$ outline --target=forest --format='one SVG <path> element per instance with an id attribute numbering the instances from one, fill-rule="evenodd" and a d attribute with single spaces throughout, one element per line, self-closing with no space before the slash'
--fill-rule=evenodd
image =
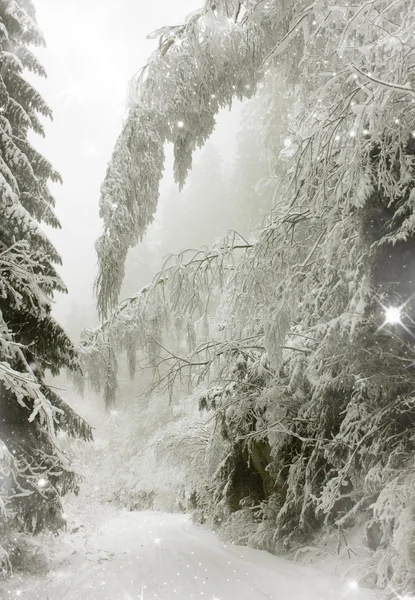
<path id="1" fill-rule="evenodd" d="M 41 545 L 53 534 L 55 548 L 70 529 L 73 510 L 82 527 L 110 510 L 191 515 L 191 522 L 229 543 L 297 561 L 299 556 L 352 559 L 346 579 L 354 585 L 381 591 L 385 598 L 412 599 L 415 591 L 415 7 L 413 0 L 314 0 L 208 0 L 180 25 L 163 26 L 148 36 L 158 44 L 148 61 L 129 81 L 126 113 L 100 188 L 99 209 L 102 230 L 95 244 L 97 271 L 94 286 L 99 326 L 77 317 L 83 329 L 75 342 L 53 316 L 53 297 L 68 291 L 59 273 L 60 258 L 45 229 L 60 227 L 50 186 L 62 177 L 37 149 L 32 134 L 45 135 L 43 123 L 53 112 L 25 74 L 47 75 L 35 52 L 45 41 L 36 19 L 36 0 L 0 0 L 0 222 L 0 580 L 8 581 L 25 569 L 23 553 L 36 574 Z M 232 168 L 214 145 L 215 127 L 237 105 L 242 113 Z M 172 155 L 175 186 L 164 199 L 160 186 Z M 101 405 L 100 417 L 90 419 L 88 406 Z M 91 598 L 111 598 L 96 590 Z M 235 591 L 225 598 L 246 598 Z"/>

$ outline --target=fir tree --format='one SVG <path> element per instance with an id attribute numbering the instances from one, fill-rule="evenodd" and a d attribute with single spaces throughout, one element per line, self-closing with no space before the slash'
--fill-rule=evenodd
<path id="1" fill-rule="evenodd" d="M 55 291 L 67 292 L 55 268 L 60 262 L 59 256 L 40 226 L 42 222 L 58 228 L 59 224 L 53 210 L 54 200 L 48 188 L 48 181 L 60 181 L 60 177 L 50 164 L 27 140 L 30 131 L 45 135 L 39 116 L 51 118 L 51 111 L 37 91 L 24 77 L 25 69 L 45 77 L 45 72 L 30 47 L 45 43 L 36 23 L 34 6 L 30 0 L 0 0 L 0 7 L 0 240 L 0 485 L 0 534 L 11 528 L 36 532 L 46 528 L 55 530 L 63 525 L 60 496 L 68 491 L 76 489 L 77 478 L 70 468 L 69 460 L 60 450 L 55 434 L 58 430 L 90 440 L 91 430 L 43 381 L 47 369 L 56 376 L 63 367 L 73 371 L 79 368 L 76 352 L 70 340 L 51 314 L 51 299 Z"/>

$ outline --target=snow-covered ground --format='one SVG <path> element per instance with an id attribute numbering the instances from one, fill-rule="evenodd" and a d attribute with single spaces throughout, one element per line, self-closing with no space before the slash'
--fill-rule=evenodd
<path id="1" fill-rule="evenodd" d="M 175 599 L 186 600 L 194 599 L 221 600 L 369 600 L 377 597 L 374 593 L 343 582 L 336 578 L 273 556 L 265 552 L 232 545 L 224 545 L 214 534 L 192 524 L 187 516 L 154 512 L 132 512 L 122 511 L 111 518 L 86 540 L 80 533 L 65 540 L 72 553 L 46 576 L 16 576 L 0 589 L 1 599 L 20 597 L 26 600 L 127 600 Z"/>

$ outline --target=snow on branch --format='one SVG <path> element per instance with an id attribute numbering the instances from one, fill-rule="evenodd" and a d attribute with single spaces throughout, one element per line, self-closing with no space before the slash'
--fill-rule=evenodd
<path id="1" fill-rule="evenodd" d="M 157 33 L 161 36 L 159 49 L 153 54 L 144 70 L 132 82 L 129 114 L 114 151 L 101 191 L 100 214 L 104 222 L 104 232 L 96 243 L 99 265 L 96 287 L 99 313 L 105 318 L 110 310 L 115 308 L 124 274 L 124 264 L 128 249 L 141 240 L 156 210 L 164 161 L 164 145 L 168 142 L 174 144 L 175 180 L 182 186 L 191 167 L 194 149 L 202 146 L 211 134 L 215 125 L 215 116 L 221 108 L 231 105 L 234 98 L 243 99 L 253 95 L 262 76 L 259 69 L 271 37 L 268 29 L 257 14 L 243 23 L 230 17 L 230 13 L 238 14 L 239 2 L 218 2 L 213 9 L 207 7 L 179 28 L 164 28 Z"/>
<path id="2" fill-rule="evenodd" d="M 124 300 L 100 328 L 93 330 L 84 330 L 85 339 L 79 345 L 82 369 L 94 389 L 99 390 L 104 386 L 108 393 L 108 398 L 113 399 L 116 387 L 111 373 L 116 369 L 115 353 L 126 351 L 129 359 L 131 375 L 135 372 L 137 347 L 145 351 L 154 361 L 158 355 L 157 345 L 167 330 L 176 330 L 179 337 L 187 330 L 190 344 L 195 321 L 204 322 L 217 298 L 227 287 L 231 285 L 242 257 L 252 249 L 253 245 L 235 232 L 229 232 L 228 236 L 220 240 L 211 247 L 198 250 L 186 250 L 177 255 L 170 255 L 163 268 L 155 277 L 152 282 L 132 297 Z"/>
<path id="3" fill-rule="evenodd" d="M 23 407 L 28 408 L 28 401 L 33 404 L 31 412 L 28 418 L 28 422 L 33 422 L 38 415 L 41 422 L 53 437 L 55 430 L 55 423 L 56 415 L 63 414 L 62 410 L 52 405 L 50 401 L 46 398 L 41 389 L 42 385 L 36 379 L 33 374 L 29 373 L 18 372 L 10 367 L 10 365 L 4 362 L 0 362 L 0 380 L 7 390 L 10 390 L 12 394 L 16 397 L 17 402 Z"/>
<path id="4" fill-rule="evenodd" d="M 323 133 L 331 153 L 336 136 L 348 137 L 357 125 L 364 130 L 363 114 L 352 122 L 350 108 L 363 100 L 363 86 L 355 92 L 362 96 L 358 101 L 352 96 L 347 105 L 342 102 L 352 90 L 353 77 L 334 81 L 324 97 L 338 98 L 338 110 L 330 117 L 322 112 L 322 105 L 311 109 L 321 79 L 327 72 L 340 73 L 355 72 L 366 79 L 385 87 L 411 93 L 411 87 L 387 82 L 394 80 L 388 73 L 402 72 L 402 67 L 394 69 L 393 64 L 406 64 L 402 50 L 390 40 L 404 38 L 401 25 L 395 26 L 391 16 L 401 14 L 405 1 L 396 2 L 392 8 L 386 0 L 369 1 L 356 8 L 319 2 L 309 5 L 304 2 L 288 2 L 282 15 L 278 1 L 265 3 L 244 2 L 245 15 L 241 21 L 228 15 L 238 15 L 241 2 L 216 2 L 214 6 L 207 4 L 182 26 L 163 28 L 154 33 L 160 36 L 160 47 L 151 57 L 148 64 L 131 83 L 130 106 L 128 117 L 116 145 L 101 192 L 100 214 L 104 222 L 104 231 L 96 244 L 99 267 L 95 286 L 100 314 L 104 319 L 116 305 L 124 274 L 124 265 L 128 250 L 141 240 L 156 210 L 164 160 L 164 146 L 168 141 L 174 145 L 176 181 L 182 186 L 192 163 L 192 155 L 196 147 L 202 145 L 213 131 L 215 114 L 222 108 L 231 105 L 233 98 L 249 97 L 255 94 L 265 63 L 271 68 L 276 59 L 294 85 L 301 83 L 305 105 L 310 108 L 317 127 L 326 123 Z M 390 47 L 394 57 L 392 61 L 375 60 L 376 69 L 366 76 L 368 57 L 377 55 L 381 46 Z M 377 105 L 384 113 L 393 108 L 393 98 L 385 104 L 377 96 Z M 365 42 L 358 46 L 348 42 L 358 30 Z M 373 113 L 365 112 L 367 124 L 377 123 Z M 307 59 L 307 68 L 303 67 L 301 56 Z M 295 39 L 291 52 L 287 43 Z M 317 56 L 330 56 L 330 62 Z M 314 47 L 321 49 L 315 56 Z"/>
<path id="5" fill-rule="evenodd" d="M 384 81 L 368 73 L 364 73 L 361 69 L 354 65 L 352 67 L 354 71 L 363 77 L 370 81 L 379 85 L 405 93 L 415 94 L 415 90 L 411 86 L 409 82 L 403 85 L 388 81 Z"/>

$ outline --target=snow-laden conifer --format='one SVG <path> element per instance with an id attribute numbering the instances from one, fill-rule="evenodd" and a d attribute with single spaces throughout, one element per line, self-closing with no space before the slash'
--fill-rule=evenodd
<path id="1" fill-rule="evenodd" d="M 54 213 L 54 200 L 48 188 L 48 181 L 60 181 L 60 177 L 48 161 L 29 143 L 28 134 L 31 130 L 43 136 L 43 128 L 39 117 L 51 117 L 51 111 L 35 88 L 25 79 L 25 69 L 44 77 L 45 73 L 30 47 L 45 43 L 36 23 L 34 7 L 30 0 L 0 0 L 0 316 L 0 531 L 4 541 L 7 531 L 13 528 L 35 532 L 45 528 L 56 529 L 62 525 L 60 494 L 75 488 L 77 484 L 68 460 L 59 449 L 55 437 L 56 430 L 61 429 L 69 434 L 90 438 L 90 428 L 43 382 L 46 369 L 56 375 L 63 366 L 72 370 L 79 368 L 75 350 L 66 334 L 51 315 L 51 300 L 55 291 L 67 292 L 55 266 L 60 263 L 60 258 L 41 226 L 42 222 L 57 228 L 60 224 Z M 9 564 L 5 554 L 0 559 L 0 574 Z"/>

